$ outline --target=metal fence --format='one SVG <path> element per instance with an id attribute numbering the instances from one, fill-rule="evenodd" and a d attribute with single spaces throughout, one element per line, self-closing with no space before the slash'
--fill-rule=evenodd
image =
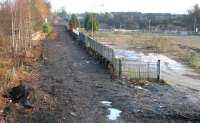
<path id="1" fill-rule="evenodd" d="M 154 62 L 139 62 L 131 60 L 127 60 L 127 59 L 125 60 L 121 60 L 122 68 L 121 67 L 122 71 L 121 74 L 122 78 L 138 80 L 148 80 L 155 79 L 159 80 L 160 78 L 160 61 Z"/>
<path id="2" fill-rule="evenodd" d="M 120 78 L 139 80 L 148 80 L 155 79 L 159 80 L 160 78 L 160 61 L 156 62 L 150 62 L 152 63 L 146 62 L 138 62 L 131 60 L 125 59 L 121 59 L 116 57 L 114 51 L 114 49 L 108 46 L 104 45 L 99 42 L 96 41 L 90 37 L 82 33 L 76 34 L 78 33 L 73 33 L 72 36 L 77 38 L 77 40 L 83 44 L 86 48 L 91 50 L 97 54 L 101 56 L 101 58 L 112 64 L 114 71 L 112 74 L 114 74 L 118 76 Z"/>
<path id="3" fill-rule="evenodd" d="M 84 44 L 86 48 L 89 48 L 101 55 L 105 58 L 111 62 L 112 62 L 112 61 L 114 57 L 114 50 L 111 48 L 107 46 L 103 45 L 103 44 L 96 41 L 90 37 L 85 35 L 86 34 L 80 33 L 79 32 L 79 36 L 78 40 Z"/>

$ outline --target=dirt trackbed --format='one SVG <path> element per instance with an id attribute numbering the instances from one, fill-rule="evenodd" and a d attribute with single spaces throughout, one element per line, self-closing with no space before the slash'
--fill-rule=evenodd
<path id="1" fill-rule="evenodd" d="M 60 25 L 56 25 L 54 34 L 57 34 L 57 38 L 50 38 L 51 36 L 44 42 L 44 54 L 46 58 L 45 63 L 40 68 L 40 78 L 37 82 L 39 89 L 51 97 L 55 99 L 55 109 L 51 111 L 46 112 L 41 109 L 39 112 L 34 112 L 31 118 L 24 115 L 18 116 L 18 121 L 26 123 L 66 123 L 139 123 L 172 123 L 170 122 L 182 123 L 190 121 L 198 122 L 198 118 L 200 118 L 200 102 L 198 97 L 196 101 L 191 101 L 188 95 L 175 89 L 168 85 L 163 84 L 151 83 L 146 84 L 143 86 L 134 86 L 118 80 L 114 81 L 110 80 L 110 74 L 93 58 L 89 56 L 84 48 L 78 44 L 79 43 L 71 38 L 64 26 Z M 107 116 L 109 113 L 108 107 L 100 103 L 100 101 L 108 101 L 112 102 L 112 107 L 121 110 L 122 112 L 116 121 L 108 120 Z"/>

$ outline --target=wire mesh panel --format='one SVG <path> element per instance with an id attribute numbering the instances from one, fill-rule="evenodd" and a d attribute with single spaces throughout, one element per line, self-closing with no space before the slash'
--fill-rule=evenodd
<path id="1" fill-rule="evenodd" d="M 121 74 L 122 72 L 122 77 L 124 78 L 138 80 L 142 80 L 157 79 L 158 77 L 158 73 L 159 75 L 158 70 L 159 70 L 158 68 L 159 66 L 157 62 L 138 62 L 131 60 L 133 61 L 129 60 L 122 60 L 122 69 L 120 70 L 122 70 Z"/>
<path id="2" fill-rule="evenodd" d="M 121 73 L 122 75 L 121 71 L 122 67 L 121 63 L 121 59 L 113 58 L 112 62 L 114 69 L 115 74 L 114 72 L 115 76 L 116 74 L 120 79 L 121 77 Z"/>

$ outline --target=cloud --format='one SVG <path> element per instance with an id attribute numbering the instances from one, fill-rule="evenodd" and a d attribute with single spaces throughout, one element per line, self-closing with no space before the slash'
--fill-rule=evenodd
<path id="1" fill-rule="evenodd" d="M 180 14 L 184 13 L 193 6 L 197 3 L 200 5 L 200 0 L 50 0 L 52 4 L 53 9 L 56 10 L 62 7 L 64 7 L 65 8 L 67 12 L 72 13 L 92 12 L 105 12 L 130 11 L 135 11 L 147 13 L 151 12 L 154 13 L 180 13 Z"/>

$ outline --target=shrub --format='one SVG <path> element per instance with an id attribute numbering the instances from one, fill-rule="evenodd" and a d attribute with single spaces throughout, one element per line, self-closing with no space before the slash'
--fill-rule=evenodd
<path id="1" fill-rule="evenodd" d="M 194 53 L 192 54 L 191 55 L 190 63 L 191 65 L 192 66 L 196 68 L 200 68 L 200 55 L 196 53 Z"/>
<path id="2" fill-rule="evenodd" d="M 187 52 L 189 53 L 185 53 L 181 56 L 184 56 L 182 58 L 186 63 L 192 67 L 196 68 L 200 68 L 200 55 L 198 53 L 192 52 Z"/>
<path id="3" fill-rule="evenodd" d="M 43 24 L 43 32 L 46 33 L 51 33 L 53 31 L 53 27 L 52 24 L 48 23 L 44 23 L 46 24 Z"/>

